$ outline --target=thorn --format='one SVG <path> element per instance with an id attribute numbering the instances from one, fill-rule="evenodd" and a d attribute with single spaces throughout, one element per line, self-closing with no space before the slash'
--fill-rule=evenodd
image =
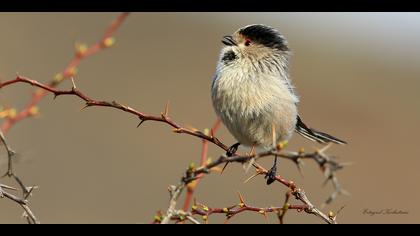
<path id="1" fill-rule="evenodd" d="M 71 78 L 72 85 L 72 89 L 75 90 L 76 90 L 76 86 L 73 75 Z"/>
<path id="2" fill-rule="evenodd" d="M 244 184 L 249 182 L 251 180 L 259 175 L 260 175 L 262 174 L 258 172 L 256 173 L 250 177 L 245 180 L 244 183 Z"/>
<path id="3" fill-rule="evenodd" d="M 9 190 L 19 191 L 18 190 L 17 188 L 2 184 L 1 183 L 0 188 L 6 189 Z"/>
<path id="4" fill-rule="evenodd" d="M 230 162 L 226 162 L 224 166 L 221 171 L 221 174 L 223 174 L 224 170 L 225 170 L 229 163 Z"/>
<path id="5" fill-rule="evenodd" d="M 89 103 L 86 103 L 85 106 L 84 106 L 79 110 L 82 111 L 91 106 Z"/>
<path id="6" fill-rule="evenodd" d="M 299 160 L 298 162 L 297 160 L 297 165 L 296 163 L 299 172 L 302 178 L 304 178 L 304 175 L 302 165 Z"/>
<path id="7" fill-rule="evenodd" d="M 169 100 L 168 100 L 165 107 L 164 114 L 163 116 L 166 117 L 168 116 L 169 110 L 169 102 L 170 104 Z"/>
<path id="8" fill-rule="evenodd" d="M 240 203 L 241 207 L 245 206 L 245 202 L 243 197 L 240 192 L 238 192 L 239 200 L 240 198 Z"/>
<path id="9" fill-rule="evenodd" d="M 317 151 L 320 155 L 324 155 L 325 151 L 327 151 L 331 146 L 332 148 L 332 143 L 327 143 L 329 144 L 325 146 L 320 149 L 317 149 Z"/>
<path id="10" fill-rule="evenodd" d="M 248 163 L 243 164 L 243 166 L 246 174 L 247 172 L 248 174 L 249 169 L 252 167 L 255 162 L 255 158 L 251 158 Z"/>
<path id="11" fill-rule="evenodd" d="M 137 126 L 137 128 L 138 128 L 147 120 L 143 119 L 140 118 L 141 121 L 140 122 Z"/>

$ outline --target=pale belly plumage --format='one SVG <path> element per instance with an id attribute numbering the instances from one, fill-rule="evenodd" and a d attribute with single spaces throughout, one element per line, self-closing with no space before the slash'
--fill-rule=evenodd
<path id="1" fill-rule="evenodd" d="M 285 84 L 282 83 L 278 77 L 268 76 L 262 79 L 257 79 L 243 76 L 239 74 L 226 74 L 221 73 L 219 77 L 214 80 L 212 87 L 212 98 L 214 107 L 217 114 L 230 132 L 241 144 L 248 146 L 255 145 L 265 147 L 270 147 L 273 143 L 273 125 L 275 132 L 276 142 L 290 139 L 295 129 L 297 113 L 297 98 L 292 94 Z"/>

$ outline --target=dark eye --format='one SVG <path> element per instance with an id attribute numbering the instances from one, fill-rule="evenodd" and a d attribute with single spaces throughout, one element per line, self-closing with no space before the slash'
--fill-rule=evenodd
<path id="1" fill-rule="evenodd" d="M 246 45 L 244 46 L 250 46 L 252 42 L 250 39 L 246 39 L 244 44 Z"/>

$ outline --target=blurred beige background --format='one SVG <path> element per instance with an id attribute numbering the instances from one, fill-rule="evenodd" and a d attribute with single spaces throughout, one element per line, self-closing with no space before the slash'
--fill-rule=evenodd
<path id="1" fill-rule="evenodd" d="M 94 98 L 118 101 L 150 114 L 159 114 L 169 99 L 171 104 L 170 114 L 179 123 L 202 129 L 211 126 L 215 118 L 210 99 L 209 88 L 221 45 L 220 38 L 247 24 L 262 23 L 278 28 L 288 39 L 293 50 L 292 73 L 294 83 L 301 98 L 300 111 L 305 121 L 312 126 L 349 141 L 349 146 L 334 146 L 329 153 L 339 156 L 341 161 L 355 164 L 338 173 L 342 184 L 353 195 L 340 197 L 324 211 L 345 207 L 338 218 L 341 223 L 420 223 L 420 207 L 416 202 L 420 198 L 419 177 L 420 154 L 418 149 L 420 68 L 420 14 L 411 13 L 136 13 L 130 16 L 116 35 L 117 43 L 115 47 L 86 60 L 80 66 L 76 81 L 79 88 Z M 50 96 L 41 103 L 41 117 L 18 123 L 7 136 L 10 143 L 22 156 L 22 161 L 16 165 L 16 171 L 28 185 L 35 184 L 41 186 L 31 199 L 32 208 L 43 223 L 146 223 L 151 221 L 157 209 L 166 210 L 168 203 L 167 186 L 178 183 L 181 175 L 191 161 L 199 162 L 201 143 L 197 138 L 172 133 L 170 127 L 159 123 L 148 122 L 136 130 L 137 121 L 134 117 L 110 109 L 94 108 L 80 112 L 82 103 L 74 97 L 62 97 L 53 102 Z M 104 30 L 117 13 L 0 13 L 0 76 L 4 79 L 13 79 L 16 72 L 46 83 L 69 62 L 72 56 L 75 41 L 92 43 L 100 38 Z M 196 191 L 196 198 L 210 206 L 223 207 L 237 203 L 237 191 L 241 192 L 250 204 L 257 206 L 282 205 L 285 188 L 279 185 L 266 186 L 261 177 L 243 185 L 246 176 L 240 165 L 231 165 L 225 174 L 207 176 Z M 287 161 L 280 161 L 280 173 L 304 188 L 315 204 L 320 205 L 332 191 L 331 186 L 322 188 L 323 176 L 315 164 L 307 160 L 304 170 L 305 178 L 301 177 L 295 167 Z M 33 89 L 25 85 L 17 85 L 0 91 L 0 104 L 23 107 Z M 0 223 L 22 223 L 21 208 L 7 200 L 0 199 Z M 286 223 L 322 223 L 318 218 L 303 213 L 289 212 Z M 383 215 L 371 216 L 363 214 L 364 209 L 379 210 L 388 208 L 407 211 L 409 215 Z M 266 223 L 258 214 L 246 213 L 233 218 L 233 223 Z M 295 135 L 288 149 L 295 150 L 302 146 L 309 150 L 317 145 Z M 218 136 L 228 144 L 235 142 L 223 127 Z M 209 155 L 216 158 L 221 154 L 221 150 L 211 145 Z M 210 223 L 224 222 L 223 216 L 211 216 Z M 272 161 L 267 159 L 261 163 L 268 167 Z M 276 218 L 272 215 L 268 220 L 275 224 Z M 71 88 L 67 81 L 62 88 Z M 2 159 L 7 158 L 2 150 Z"/>

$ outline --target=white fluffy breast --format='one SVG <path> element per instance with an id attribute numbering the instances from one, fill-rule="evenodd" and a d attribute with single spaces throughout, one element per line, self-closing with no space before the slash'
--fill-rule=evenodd
<path id="1" fill-rule="evenodd" d="M 276 126 L 275 127 L 278 140 L 285 140 L 289 139 L 295 128 L 296 123 L 298 98 L 294 94 L 287 79 L 282 77 L 281 73 L 262 73 L 257 71 L 251 67 L 241 66 L 237 64 L 219 65 L 212 86 L 212 98 L 214 107 L 216 112 L 230 132 L 241 144 L 249 146 L 254 144 L 262 146 L 270 146 L 272 143 L 272 125 Z"/>

